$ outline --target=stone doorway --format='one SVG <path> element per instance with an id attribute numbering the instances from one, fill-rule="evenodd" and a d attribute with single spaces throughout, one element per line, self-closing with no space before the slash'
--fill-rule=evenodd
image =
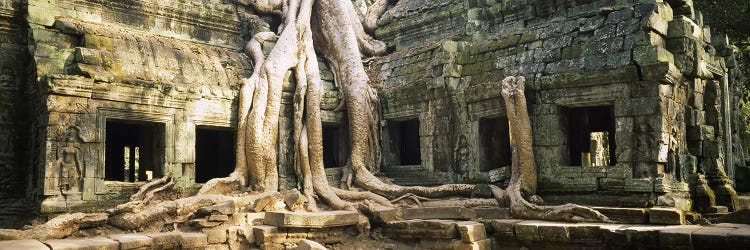
<path id="1" fill-rule="evenodd" d="M 348 159 L 349 144 L 349 135 L 348 130 L 338 125 L 330 124 L 332 125 L 324 124 L 322 132 L 323 148 L 323 159 L 325 168 L 336 168 L 345 166 Z"/>
<path id="2" fill-rule="evenodd" d="M 567 130 L 568 138 L 569 166 L 582 166 L 586 167 L 593 166 L 601 167 L 606 166 L 614 166 L 617 162 L 615 151 L 616 147 L 615 140 L 615 123 L 613 106 L 595 106 L 591 107 L 584 107 L 566 108 L 566 115 L 568 119 Z"/>
<path id="3" fill-rule="evenodd" d="M 507 117 L 497 117 L 493 118 L 486 118 L 480 119 L 479 124 L 480 156 L 480 171 L 487 171 L 498 168 L 510 166 L 512 161 L 508 120 Z"/>
<path id="4" fill-rule="evenodd" d="M 419 128 L 420 124 L 418 119 L 410 119 L 412 120 L 396 121 L 391 121 L 388 129 L 390 140 L 390 151 L 394 165 L 398 166 L 421 165 L 420 136 L 420 132 Z"/>
<path id="5" fill-rule="evenodd" d="M 235 131 L 229 128 L 211 127 L 196 127 L 195 156 L 195 179 L 196 183 L 204 183 L 213 178 L 227 177 L 234 170 L 236 163 L 235 151 L 236 143 Z"/>
<path id="6" fill-rule="evenodd" d="M 165 152 L 165 127 L 163 123 L 146 122 L 122 120 L 106 120 L 105 159 L 105 180 L 111 181 L 134 182 L 148 181 L 150 179 L 161 176 Z"/>

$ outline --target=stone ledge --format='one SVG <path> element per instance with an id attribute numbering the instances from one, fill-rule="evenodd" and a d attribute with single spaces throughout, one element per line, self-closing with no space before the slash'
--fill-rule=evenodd
<path id="1" fill-rule="evenodd" d="M 312 212 L 298 212 L 279 211 L 275 212 L 265 212 L 264 224 L 284 228 L 322 228 L 339 227 L 352 225 L 356 225 L 359 221 L 359 214 L 355 211 L 334 211 Z"/>

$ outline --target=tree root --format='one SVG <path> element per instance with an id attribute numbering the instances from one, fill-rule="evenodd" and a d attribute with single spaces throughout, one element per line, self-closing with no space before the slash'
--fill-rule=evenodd
<path id="1" fill-rule="evenodd" d="M 278 192 L 268 192 L 264 193 L 237 196 L 213 195 L 201 195 L 183 198 L 171 201 L 165 201 L 146 207 L 139 211 L 133 211 L 109 215 L 108 224 L 126 230 L 137 230 L 142 228 L 148 224 L 156 221 L 168 219 L 172 215 L 179 218 L 186 218 L 201 208 L 204 207 L 231 201 L 238 211 L 244 210 L 250 204 L 259 199 L 276 194 Z"/>
<path id="2" fill-rule="evenodd" d="M 74 234 L 80 229 L 90 228 L 100 226 L 105 224 L 107 220 L 107 214 L 101 213 L 86 214 L 84 213 L 73 213 L 71 214 L 64 214 L 50 220 L 46 223 L 28 230 L 0 229 L 0 240 L 31 239 L 45 240 L 48 239 L 61 239 Z"/>

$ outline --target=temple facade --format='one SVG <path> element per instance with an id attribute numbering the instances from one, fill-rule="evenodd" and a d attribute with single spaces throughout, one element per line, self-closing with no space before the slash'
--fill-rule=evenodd
<path id="1" fill-rule="evenodd" d="M 590 205 L 634 207 L 664 206 L 705 212 L 715 206 L 739 207 L 733 186 L 746 187 L 748 172 L 738 135 L 740 82 L 734 48 L 724 34 L 714 34 L 690 1 L 586 0 L 547 1 L 399 0 L 380 18 L 375 37 L 388 43 L 389 54 L 365 62 L 372 84 L 380 90 L 382 165 L 376 168 L 378 175 L 403 185 L 435 185 L 445 183 L 491 183 L 503 186 L 509 180 L 512 150 L 499 80 L 512 75 L 525 76 L 540 192 L 548 204 L 573 202 Z M 119 204 L 150 179 L 172 174 L 177 179 L 176 187 L 189 193 L 211 178 L 227 176 L 234 168 L 235 133 L 239 85 L 254 68 L 243 48 L 253 34 L 276 29 L 280 20 L 258 13 L 244 1 L 69 0 L 37 1 L 0 0 L 0 50 L 4 56 L 0 60 L 0 192 L 8 215 L 31 208 L 43 214 L 70 211 L 97 211 Z M 338 108 L 342 100 L 332 71 L 322 62 L 324 160 L 330 181 L 337 185 L 348 175 L 349 134 L 346 111 Z M 279 167 L 282 189 L 296 186 L 291 134 L 294 81 L 290 79 L 284 87 L 279 135 Z"/>

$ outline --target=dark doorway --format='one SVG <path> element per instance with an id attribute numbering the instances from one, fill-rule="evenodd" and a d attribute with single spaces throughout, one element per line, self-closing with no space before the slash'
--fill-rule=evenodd
<path id="1" fill-rule="evenodd" d="M 411 120 L 401 121 L 392 121 L 389 130 L 391 145 L 390 149 L 394 157 L 394 162 L 399 163 L 396 165 L 421 165 L 420 139 L 419 126 L 419 122 L 416 118 Z"/>
<path id="2" fill-rule="evenodd" d="M 131 182 L 146 181 L 161 175 L 164 157 L 165 126 L 161 123 L 131 121 L 119 120 L 107 120 L 106 125 L 105 172 L 105 180 Z"/>
<path id="3" fill-rule="evenodd" d="M 480 153 L 481 160 L 480 165 L 480 171 L 488 171 L 493 169 L 512 165 L 511 164 L 511 149 L 508 122 L 507 117 L 499 117 L 495 118 L 490 118 L 480 119 L 479 124 Z"/>
<path id="4" fill-rule="evenodd" d="M 613 166 L 616 164 L 615 123 L 613 106 L 597 106 L 595 107 L 585 107 L 567 108 L 566 113 L 568 120 L 568 128 L 567 126 L 569 157 L 571 166 Z"/>
<path id="5" fill-rule="evenodd" d="M 322 133 L 323 145 L 323 159 L 325 168 L 335 168 L 344 166 L 346 161 L 346 155 L 348 139 L 347 133 L 337 125 L 324 125 Z"/>
<path id="6" fill-rule="evenodd" d="M 229 176 L 234 169 L 236 164 L 235 153 L 236 144 L 235 137 L 235 131 L 229 128 L 207 127 L 196 127 L 196 137 L 195 148 L 196 152 L 195 165 L 195 179 L 196 183 L 204 183 L 211 179 Z"/>

